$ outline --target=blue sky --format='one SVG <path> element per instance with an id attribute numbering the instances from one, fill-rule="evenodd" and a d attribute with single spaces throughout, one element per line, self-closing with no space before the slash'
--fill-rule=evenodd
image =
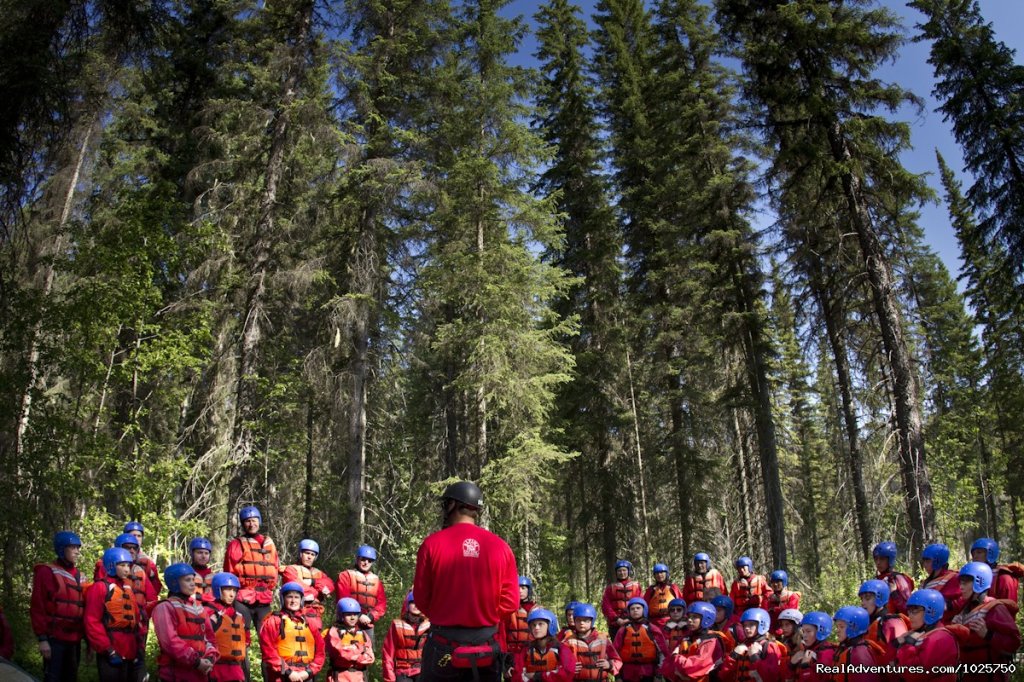
<path id="1" fill-rule="evenodd" d="M 931 173 L 929 184 L 941 195 L 935 153 L 936 147 L 951 166 L 959 172 L 962 167 L 961 153 L 940 113 L 935 111 L 937 103 L 931 96 L 934 81 L 932 67 L 927 62 L 930 47 L 929 43 L 908 40 L 895 63 L 888 64 L 878 73 L 881 78 L 898 83 L 924 100 L 926 106 L 920 113 L 908 107 L 901 114 L 902 119 L 911 125 L 913 149 L 903 154 L 902 162 L 913 173 Z M 921 208 L 920 224 L 924 230 L 927 243 L 937 252 L 955 277 L 960 270 L 959 249 L 943 203 L 926 205 Z M 993 26 L 997 38 L 1018 51 L 1017 62 L 1021 62 L 1020 51 L 1024 45 L 1023 34 L 1014 33 L 1013 28 L 1024 25 L 1024 3 L 1017 0 L 979 0 L 982 14 Z M 905 3 L 892 0 L 882 0 L 880 4 L 889 8 L 904 20 L 908 38 L 915 35 L 914 26 L 921 17 L 920 13 L 907 7 Z M 503 13 L 510 16 L 523 15 L 532 25 L 532 16 L 540 5 L 540 1 L 513 0 Z M 521 63 L 534 65 L 535 40 L 530 34 L 520 47 Z M 588 20 L 594 4 L 594 0 L 577 0 Z M 961 177 L 965 185 L 969 185 L 969 178 Z"/>

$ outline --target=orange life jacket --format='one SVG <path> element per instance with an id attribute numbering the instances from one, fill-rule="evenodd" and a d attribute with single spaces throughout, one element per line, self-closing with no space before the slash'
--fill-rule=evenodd
<path id="1" fill-rule="evenodd" d="M 939 575 L 933 578 L 928 578 L 923 581 L 920 589 L 932 589 L 940 592 L 951 579 L 955 578 L 959 581 L 959 574 L 955 571 L 945 569 Z"/>
<path id="2" fill-rule="evenodd" d="M 364 652 L 370 648 L 365 632 L 357 627 L 352 630 L 340 630 L 338 625 L 334 625 L 327 633 L 327 650 L 331 657 L 331 669 L 335 671 L 365 670 L 367 665 L 354 662 L 340 657 L 338 652 L 349 646 L 361 647 Z"/>
<path id="3" fill-rule="evenodd" d="M 552 672 L 558 669 L 559 663 L 559 650 L 557 645 L 551 645 L 543 653 L 538 650 L 532 642 L 525 648 L 525 663 L 524 668 L 527 673 L 548 672 Z"/>
<path id="4" fill-rule="evenodd" d="M 195 597 L 198 599 L 206 595 L 212 595 L 212 585 L 211 583 L 213 571 L 207 568 L 206 576 L 201 571 L 193 565 L 193 569 L 197 572 L 194 577 L 195 591 Z"/>
<path id="5" fill-rule="evenodd" d="M 103 623 L 108 632 L 136 632 L 140 625 L 140 611 L 131 587 L 125 587 L 109 580 L 104 604 Z"/>
<path id="6" fill-rule="evenodd" d="M 608 659 L 607 650 L 609 643 L 604 637 L 595 637 L 589 641 L 580 638 L 572 634 L 563 641 L 563 645 L 568 646 L 574 653 L 582 669 L 574 675 L 576 680 L 601 680 L 605 672 L 597 667 L 597 661 Z M 612 674 L 609 669 L 608 675 Z"/>
<path id="7" fill-rule="evenodd" d="M 347 569 L 351 575 L 353 584 L 353 596 L 363 609 L 365 613 L 375 608 L 378 602 L 377 595 L 380 580 L 378 576 L 372 572 L 363 574 L 360 570 L 353 569 Z"/>
<path id="8" fill-rule="evenodd" d="M 736 609 L 755 608 L 760 607 L 761 599 L 765 592 L 766 585 L 760 580 L 757 580 L 761 577 L 753 574 L 746 578 L 739 578 L 733 583 L 736 590 L 736 596 L 734 599 Z"/>
<path id="9" fill-rule="evenodd" d="M 242 587 L 254 589 L 259 592 L 273 589 L 278 577 L 278 557 L 275 545 L 271 539 L 264 536 L 262 544 L 254 538 L 242 535 L 238 538 L 242 551 L 242 556 L 238 566 L 239 578 Z"/>
<path id="10" fill-rule="evenodd" d="M 687 624 L 683 623 L 678 627 L 670 628 L 666 626 L 663 629 L 670 652 L 675 650 L 686 638 L 689 632 Z"/>
<path id="11" fill-rule="evenodd" d="M 1005 606 L 1009 604 L 1009 600 L 993 599 L 990 598 L 974 608 L 974 609 L 965 614 L 962 611 L 953 617 L 952 622 L 955 624 L 967 625 L 971 622 L 985 619 L 987 612 L 997 605 L 1002 604 Z M 1011 615 L 1015 613 L 1015 611 L 1011 611 Z"/>
<path id="12" fill-rule="evenodd" d="M 229 616 L 225 610 L 214 609 L 210 616 L 211 625 L 215 635 L 215 644 L 219 654 L 218 663 L 238 663 L 244 661 L 246 657 L 245 644 L 245 629 L 244 618 L 236 612 Z"/>
<path id="13" fill-rule="evenodd" d="M 629 580 L 624 583 L 620 581 L 613 584 L 613 590 L 612 605 L 616 612 L 624 616 L 626 613 L 626 608 L 628 601 L 639 591 L 639 583 L 633 580 Z"/>
<path id="14" fill-rule="evenodd" d="M 400 671 L 419 668 L 422 657 L 422 652 L 429 628 L 429 622 L 425 619 L 415 626 L 402 618 L 394 621 L 396 635 L 395 644 L 395 669 Z"/>
<path id="15" fill-rule="evenodd" d="M 506 630 L 506 647 L 509 652 L 515 653 L 523 649 L 530 640 L 530 634 L 527 619 L 529 610 L 521 603 L 519 608 L 509 616 L 509 621 Z"/>
<path id="16" fill-rule="evenodd" d="M 903 614 L 887 614 L 873 620 L 870 624 L 866 633 L 866 638 L 884 645 L 888 643 L 885 639 L 884 631 L 882 627 L 883 621 L 894 619 L 901 620 L 908 631 L 910 628 L 910 622 L 908 617 Z"/>
<path id="17" fill-rule="evenodd" d="M 760 680 L 760 676 L 755 674 L 756 670 L 748 654 L 737 657 L 736 677 L 735 678 L 736 682 L 752 682 L 755 680 Z M 761 639 L 761 644 L 764 651 L 764 656 L 768 655 L 769 650 L 774 648 L 777 656 L 780 661 L 784 660 L 788 654 L 785 646 L 773 640 L 765 639 Z"/>
<path id="18" fill-rule="evenodd" d="M 149 583 L 149 576 L 145 567 L 139 563 L 133 562 L 131 569 L 131 574 L 130 578 L 135 601 L 138 605 L 140 614 L 145 613 L 147 602 L 147 586 Z"/>
<path id="19" fill-rule="evenodd" d="M 51 620 L 75 621 L 81 623 L 84 613 L 84 594 L 80 576 L 75 576 L 62 566 L 56 563 L 46 564 L 53 574 L 58 588 L 50 612 Z"/>
<path id="20" fill-rule="evenodd" d="M 845 665 L 851 663 L 852 652 L 855 647 L 864 646 L 868 648 L 876 665 L 883 665 L 887 656 L 887 649 L 882 645 L 875 641 L 862 637 L 858 642 L 848 647 L 843 646 L 844 643 L 840 643 L 836 650 L 835 663 Z M 837 680 L 848 679 L 842 676 L 836 678 Z"/>
<path id="21" fill-rule="evenodd" d="M 289 567 L 295 570 L 298 582 L 308 587 L 313 587 L 316 581 L 323 577 L 323 573 L 320 569 L 313 567 L 306 567 L 300 564 Z"/>
<path id="22" fill-rule="evenodd" d="M 641 664 L 650 664 L 656 662 L 658 655 L 658 648 L 651 633 L 649 624 L 642 624 L 638 627 L 631 624 L 626 626 L 621 655 L 624 663 Z"/>
<path id="23" fill-rule="evenodd" d="M 664 618 L 668 616 L 669 609 L 668 605 L 670 601 L 678 597 L 673 590 L 673 586 L 668 583 L 661 585 L 655 583 L 652 587 L 653 589 L 652 598 L 649 604 L 649 618 Z"/>
<path id="24" fill-rule="evenodd" d="M 282 661 L 288 664 L 301 664 L 305 666 L 314 659 L 315 651 L 315 644 L 311 631 L 304 618 L 301 618 L 297 621 L 283 612 L 278 612 L 281 624 L 277 645 L 277 651 Z"/>
<path id="25" fill-rule="evenodd" d="M 726 627 L 726 630 L 712 630 L 710 632 L 718 637 L 722 644 L 725 655 L 729 655 L 735 647 L 737 643 L 732 633 L 731 634 Z"/>
<path id="26" fill-rule="evenodd" d="M 163 602 L 171 605 L 176 618 L 175 625 L 176 636 L 181 639 L 192 649 L 201 655 L 206 652 L 206 635 L 205 631 L 206 619 L 204 606 L 197 602 L 189 603 L 176 596 L 170 596 Z M 181 665 L 184 661 L 176 661 L 168 654 L 162 651 L 156 660 L 159 666 Z"/>

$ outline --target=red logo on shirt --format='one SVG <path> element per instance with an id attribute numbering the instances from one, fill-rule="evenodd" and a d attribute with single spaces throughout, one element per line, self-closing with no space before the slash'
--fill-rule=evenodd
<path id="1" fill-rule="evenodd" d="M 469 557 L 478 558 L 480 555 L 480 545 L 478 541 L 474 539 L 466 539 L 463 543 L 462 548 L 464 557 Z"/>

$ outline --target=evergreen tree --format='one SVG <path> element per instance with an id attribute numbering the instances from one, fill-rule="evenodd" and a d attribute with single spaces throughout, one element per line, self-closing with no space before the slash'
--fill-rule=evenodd
<path id="1" fill-rule="evenodd" d="M 1006 271 L 1016 284 L 1015 306 L 1021 306 L 1024 281 L 1024 114 L 1020 105 L 1024 92 L 1024 67 L 1014 63 L 1014 51 L 995 38 L 991 25 L 983 20 L 976 0 L 915 0 L 909 4 L 924 13 L 926 19 L 919 27 L 922 39 L 933 41 L 929 62 L 934 66 L 936 80 L 935 95 L 942 103 L 939 108 L 950 123 L 955 137 L 963 149 L 966 168 L 975 177 L 967 196 L 979 219 L 970 233 L 963 236 L 977 248 L 985 248 L 1002 256 L 996 266 Z"/>

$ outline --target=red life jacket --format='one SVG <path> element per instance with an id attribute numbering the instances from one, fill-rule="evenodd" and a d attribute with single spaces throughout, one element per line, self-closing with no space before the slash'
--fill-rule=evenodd
<path id="1" fill-rule="evenodd" d="M 307 587 L 313 587 L 317 580 L 321 579 L 324 575 L 320 569 L 307 567 L 300 564 L 289 567 L 294 569 L 297 575 L 297 581 Z"/>
<path id="2" fill-rule="evenodd" d="M 506 650 L 511 653 L 516 653 L 522 650 L 530 640 L 530 634 L 527 620 L 528 614 L 531 609 L 526 606 L 528 605 L 532 608 L 532 603 L 527 605 L 521 602 L 518 610 L 510 614 L 506 630 Z"/>
<path id="3" fill-rule="evenodd" d="M 658 657 L 658 647 L 651 633 L 650 626 L 645 623 L 638 627 L 631 624 L 625 626 L 625 634 L 620 654 L 624 663 L 641 664 L 650 664 L 656 662 Z"/>
<path id="4" fill-rule="evenodd" d="M 429 622 L 425 619 L 415 626 L 404 619 L 393 620 L 396 634 L 395 645 L 395 671 L 414 670 L 420 669 L 423 650 L 429 628 Z"/>
<path id="5" fill-rule="evenodd" d="M 195 596 L 198 600 L 204 597 L 208 599 L 212 596 L 212 587 L 211 583 L 213 572 L 208 566 L 200 568 L 193 566 L 191 567 L 196 571 L 195 578 Z"/>
<path id="6" fill-rule="evenodd" d="M 538 650 L 532 641 L 525 649 L 525 663 L 524 668 L 526 672 L 531 674 L 541 672 L 552 672 L 558 669 L 559 663 L 559 651 L 558 646 L 552 643 L 550 638 L 548 638 L 549 647 L 543 653 Z"/>
<path id="7" fill-rule="evenodd" d="M 836 651 L 837 645 L 831 642 L 825 641 L 816 641 L 815 645 L 805 650 L 819 652 L 823 650 L 829 650 Z M 818 654 L 816 659 L 803 658 L 802 662 L 794 667 L 798 670 L 803 670 L 810 669 L 812 665 L 816 665 L 820 663 L 821 656 Z"/>
<path id="8" fill-rule="evenodd" d="M 262 543 L 253 538 L 244 535 L 237 538 L 241 544 L 242 556 L 238 564 L 239 578 L 242 588 L 249 588 L 259 592 L 264 592 L 273 589 L 278 577 L 278 557 L 275 545 L 271 539 L 264 536 Z"/>
<path id="9" fill-rule="evenodd" d="M 649 617 L 653 619 L 656 618 L 664 618 L 668 617 L 669 608 L 668 606 L 669 602 L 678 597 L 674 589 L 672 584 L 666 583 L 663 585 L 656 583 L 650 587 L 653 589 L 651 601 L 649 603 Z"/>
<path id="10" fill-rule="evenodd" d="M 132 588 L 135 600 L 139 607 L 140 614 L 145 614 L 147 605 L 147 587 L 149 584 L 149 575 L 145 566 L 134 561 L 131 568 L 131 574 L 130 579 L 132 583 Z"/>
<path id="11" fill-rule="evenodd" d="M 140 614 L 139 607 L 133 593 L 133 589 L 129 587 L 124 587 L 114 582 L 108 581 L 104 605 L 103 622 L 105 629 L 109 632 L 119 632 L 132 633 L 137 632 L 140 626 Z"/>
<path id="12" fill-rule="evenodd" d="M 629 580 L 624 583 L 620 581 L 613 584 L 613 591 L 612 606 L 621 616 L 625 616 L 627 603 L 639 589 L 639 584 L 633 580 Z"/>
<path id="13" fill-rule="evenodd" d="M 178 637 L 183 640 L 192 649 L 201 655 L 206 652 L 205 628 L 206 620 L 204 607 L 199 603 L 189 603 L 176 596 L 170 596 L 163 602 L 171 605 L 176 618 L 175 631 Z M 170 655 L 162 651 L 157 659 L 158 666 L 181 666 L 185 662 L 172 659 Z"/>
<path id="14" fill-rule="evenodd" d="M 563 641 L 563 645 L 568 646 L 574 653 L 582 669 L 574 675 L 576 680 L 600 680 L 606 673 L 596 666 L 599 660 L 608 660 L 607 649 L 609 645 L 609 641 L 603 637 L 594 637 L 588 641 L 580 638 L 575 635 L 570 635 Z M 608 675 L 612 674 L 609 669 Z"/>
<path id="15" fill-rule="evenodd" d="M 80 577 L 74 575 L 61 565 L 55 563 L 46 564 L 53 574 L 58 589 L 50 607 L 49 614 L 51 618 L 51 629 L 59 630 L 70 629 L 79 629 L 84 615 L 84 595 Z M 75 626 L 65 626 L 57 627 L 57 620 L 75 623 Z"/>
<path id="16" fill-rule="evenodd" d="M 737 658 L 736 676 L 735 678 L 736 682 L 752 682 L 760 680 L 760 676 L 756 674 L 756 667 L 752 662 L 748 655 L 742 655 Z M 762 639 L 761 644 L 764 651 L 764 656 L 767 656 L 769 651 L 773 648 L 779 661 L 785 660 L 787 653 L 786 647 L 773 640 L 766 639 Z"/>
<path id="17" fill-rule="evenodd" d="M 910 630 L 910 622 L 908 617 L 903 614 L 891 614 L 887 613 L 880 617 L 872 620 L 866 633 L 866 638 L 884 645 L 890 643 L 885 640 L 884 630 L 882 627 L 883 622 L 891 619 L 901 620 L 905 626 L 906 630 Z"/>
<path id="18" fill-rule="evenodd" d="M 242 663 L 246 657 L 245 632 L 244 618 L 232 608 L 232 613 L 228 615 L 227 608 L 217 607 L 208 607 L 209 618 L 215 637 L 214 642 L 219 653 L 218 664 L 235 663 Z"/>
<path id="19" fill-rule="evenodd" d="M 365 574 L 358 570 L 354 569 L 347 569 L 351 575 L 353 584 L 353 596 L 363 609 L 364 613 L 371 611 L 376 607 L 378 600 L 377 596 L 380 579 L 377 575 L 371 572 Z"/>
<path id="20" fill-rule="evenodd" d="M 688 624 L 681 622 L 679 627 L 670 628 L 666 625 L 663 629 L 670 652 L 675 650 L 687 637 L 689 633 Z"/>
<path id="21" fill-rule="evenodd" d="M 923 581 L 920 589 L 932 589 L 941 592 L 947 583 L 952 579 L 959 580 L 959 574 L 955 571 L 946 569 L 933 578 L 927 578 Z"/>
<path id="22" fill-rule="evenodd" d="M 346 647 L 355 646 L 364 651 L 371 648 L 364 631 L 357 628 L 353 630 L 340 630 L 336 624 L 328 632 L 326 638 L 326 649 L 331 658 L 331 667 L 333 671 L 363 670 L 367 669 L 367 664 L 361 664 L 340 656 L 340 652 Z"/>
<path id="23" fill-rule="evenodd" d="M 750 608 L 757 608 L 761 606 L 762 597 L 764 594 L 766 585 L 760 575 L 753 574 L 745 578 L 737 578 L 733 585 L 733 594 L 732 596 L 736 610 L 740 610 Z"/>

